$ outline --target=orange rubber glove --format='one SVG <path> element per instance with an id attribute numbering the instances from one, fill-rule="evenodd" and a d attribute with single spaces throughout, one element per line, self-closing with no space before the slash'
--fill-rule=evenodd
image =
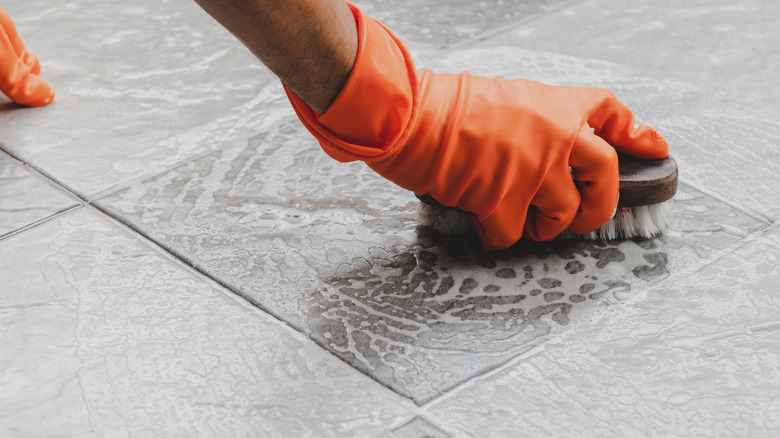
<path id="1" fill-rule="evenodd" d="M 40 72 L 40 63 L 35 54 L 27 50 L 18 34 L 15 26 L 11 18 L 1 6 L 0 9 L 0 90 L 13 101 L 26 106 L 43 106 L 52 102 L 55 94 L 49 84 L 38 76 Z"/>
<path id="2" fill-rule="evenodd" d="M 299 118 L 331 157 L 343 162 L 362 160 L 382 176 L 420 195 L 428 194 L 442 204 L 465 209 L 481 238 L 484 250 L 506 249 L 524 236 L 534 240 L 550 240 L 567 229 L 580 235 L 594 230 L 613 217 L 618 199 L 618 163 L 616 151 L 651 160 L 668 156 L 667 142 L 653 129 L 646 126 L 634 127 L 634 115 L 607 90 L 591 88 L 555 87 L 532 81 L 477 77 L 465 72 L 458 75 L 417 72 L 404 45 L 383 25 L 350 5 L 357 22 L 359 43 L 356 61 L 345 86 L 325 113 L 319 116 L 289 88 L 285 90 Z"/>

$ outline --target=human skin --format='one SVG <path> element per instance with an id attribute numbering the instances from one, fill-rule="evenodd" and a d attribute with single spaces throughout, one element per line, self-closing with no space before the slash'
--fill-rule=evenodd
<path id="1" fill-rule="evenodd" d="M 200 6 L 241 41 L 253 54 L 311 107 L 317 114 L 323 114 L 336 97 L 348 78 L 355 60 L 358 43 L 357 32 L 353 15 L 344 0 L 195 0 Z"/>

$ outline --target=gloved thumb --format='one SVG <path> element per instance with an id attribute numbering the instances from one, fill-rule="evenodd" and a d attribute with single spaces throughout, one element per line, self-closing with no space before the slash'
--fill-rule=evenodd
<path id="1" fill-rule="evenodd" d="M 646 125 L 634 126 L 635 120 L 633 113 L 609 90 L 594 88 L 587 91 L 593 95 L 590 97 L 592 106 L 587 121 L 588 125 L 594 129 L 594 133 L 605 140 L 617 150 L 622 153 L 644 159 L 661 159 L 668 156 L 668 144 L 661 134 L 653 128 Z"/>

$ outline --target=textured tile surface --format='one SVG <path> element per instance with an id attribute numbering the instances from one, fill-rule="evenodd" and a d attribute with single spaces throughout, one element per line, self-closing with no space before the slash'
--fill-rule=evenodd
<path id="1" fill-rule="evenodd" d="M 0 238 L 13 232 L 43 220 L 55 214 L 76 206 L 81 203 L 76 199 L 26 168 L 20 163 L 4 153 L 0 152 Z"/>
<path id="2" fill-rule="evenodd" d="M 24 0 L 5 2 L 4 6 L 13 17 L 28 46 L 40 56 L 43 76 L 56 88 L 57 95 L 53 104 L 43 108 L 30 109 L 7 104 L 0 106 L 0 124 L 4 125 L 2 141 L 9 151 L 86 198 L 147 172 L 155 172 L 214 148 L 241 125 L 254 123 L 253 110 L 262 103 L 264 86 L 275 81 L 241 45 L 191 1 L 142 1 L 138 2 L 94 1 L 49 2 Z"/>
<path id="3" fill-rule="evenodd" d="M 381 179 L 359 164 L 339 165 L 326 156 L 295 121 L 278 85 L 239 44 L 189 1 L 142 2 L 9 0 L 4 3 L 44 65 L 44 75 L 59 91 L 54 106 L 26 110 L 0 101 L 3 146 L 170 249 L 190 263 L 304 333 L 298 334 L 152 249 L 137 236 L 85 208 L 0 240 L 0 435 L 363 436 L 671 435 L 778 436 L 778 265 L 780 230 L 766 224 L 778 217 L 778 64 L 777 2 L 634 0 L 628 2 L 586 1 L 357 1 L 399 33 L 418 57 L 418 66 L 611 88 L 645 121 L 658 126 L 670 139 L 685 183 L 673 204 L 671 229 L 662 237 L 648 241 L 524 245 L 488 257 L 470 239 L 448 239 L 417 226 L 414 197 Z M 471 46 L 461 44 L 532 16 L 536 19 L 505 35 Z M 417 403 L 437 399 L 422 410 L 341 362 L 338 358 Z M 537 347 L 536 351 L 477 381 L 468 381 Z M 311 344 L 306 335 L 327 348 L 331 354 Z"/>
<path id="4" fill-rule="evenodd" d="M 451 438 L 451 435 L 434 425 L 427 420 L 421 417 L 416 417 L 409 422 L 395 430 L 393 432 L 388 438 Z"/>
<path id="5" fill-rule="evenodd" d="M 645 121 L 654 124 L 669 138 L 672 150 L 681 164 L 683 178 L 774 220 L 780 217 L 780 148 L 780 86 L 780 53 L 776 50 L 780 32 L 776 17 L 780 16 L 780 3 L 770 0 L 744 2 L 700 0 L 682 3 L 672 0 L 633 0 L 617 4 L 606 0 L 590 0 L 528 24 L 478 46 L 485 50 L 502 48 L 509 51 L 473 64 L 488 74 L 493 74 L 510 64 L 513 76 L 534 78 L 554 82 L 604 86 L 613 90 Z M 604 66 L 602 77 L 581 78 L 582 69 L 570 68 L 567 75 L 551 74 L 545 67 L 565 72 L 565 59 Z M 511 48 L 529 49 L 527 59 Z M 470 59 L 466 53 L 458 52 L 454 56 Z M 513 54 L 521 56 L 511 62 Z M 542 61 L 541 69 L 533 66 Z"/>
<path id="6" fill-rule="evenodd" d="M 471 377 L 496 366 L 591 317 L 603 303 L 628 299 L 634 290 L 658 282 L 732 244 L 765 224 L 684 186 L 674 206 L 672 227 L 665 237 L 648 241 L 604 242 L 565 242 L 534 246 L 521 245 L 511 251 L 487 255 L 476 249 L 478 243 L 467 239 L 448 239 L 416 226 L 416 198 L 371 173 L 361 164 L 340 165 L 324 155 L 291 118 L 254 137 L 136 184 L 98 201 L 99 205 L 226 284 L 256 304 L 307 333 L 349 363 L 402 394 L 423 403 Z"/>
<path id="7" fill-rule="evenodd" d="M 578 2 L 579 0 L 488 0 L 479 1 L 459 0 L 431 0 L 422 2 L 418 0 L 356 0 L 356 4 L 367 13 L 381 21 L 403 40 L 412 53 L 426 59 L 440 51 L 453 48 L 468 41 L 486 36 L 495 31 L 537 18 L 565 6 Z"/>
<path id="8" fill-rule="evenodd" d="M 642 298 L 620 308 L 614 308 L 597 324 L 569 332 L 553 343 L 548 343 L 536 353 L 488 378 L 481 379 L 427 410 L 431 418 L 466 436 L 482 436 L 486 429 L 494 436 L 514 436 L 519 429 L 527 436 L 733 436 L 770 437 L 780 434 L 780 422 L 776 414 L 780 409 L 780 348 L 780 229 L 774 227 L 759 239 L 749 242 L 690 275 L 642 294 Z"/>
<path id="9" fill-rule="evenodd" d="M 393 430 L 414 404 L 378 385 L 280 323 L 231 297 L 226 291 L 158 253 L 136 237 L 88 209 L 81 209 L 0 242 L 0 279 L 0 386 L 0 436 L 383 436 Z"/>

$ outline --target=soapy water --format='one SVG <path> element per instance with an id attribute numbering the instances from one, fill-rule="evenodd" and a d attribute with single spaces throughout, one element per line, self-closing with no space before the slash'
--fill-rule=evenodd
<path id="1" fill-rule="evenodd" d="M 324 280 L 330 286 L 309 314 L 307 322 L 314 338 L 352 365 L 402 394 L 422 402 L 477 373 L 490 369 L 572 327 L 598 315 L 600 307 L 631 299 L 633 288 L 657 282 L 668 276 L 667 257 L 652 241 L 634 241 L 523 243 L 500 253 L 483 253 L 475 241 L 442 235 L 428 229 L 421 229 L 418 246 L 392 256 L 361 261 L 356 267 Z"/>

